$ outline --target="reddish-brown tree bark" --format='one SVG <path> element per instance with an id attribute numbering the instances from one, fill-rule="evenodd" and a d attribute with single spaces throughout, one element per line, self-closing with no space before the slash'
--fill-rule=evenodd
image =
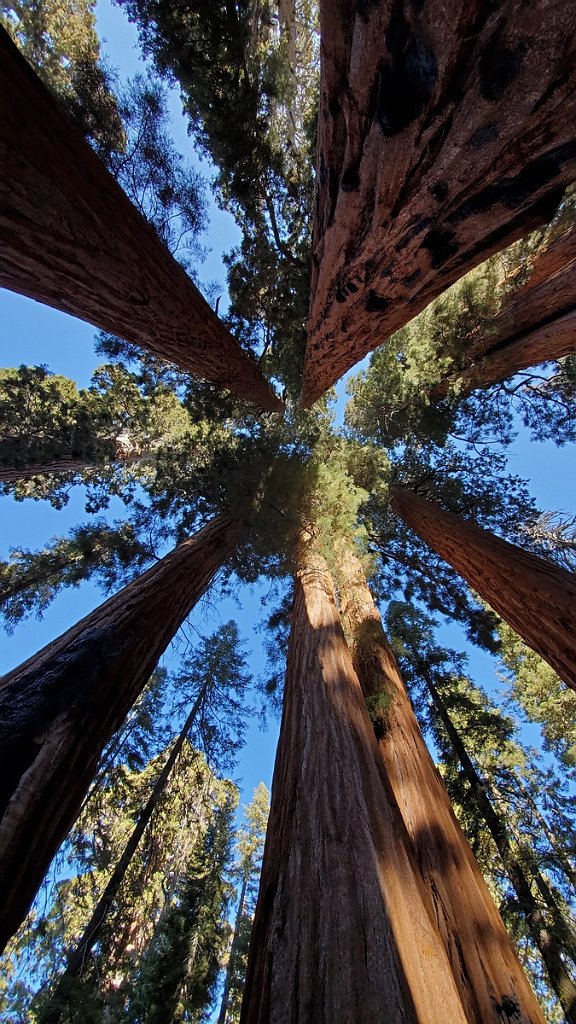
<path id="1" fill-rule="evenodd" d="M 307 554 L 297 574 L 282 724 L 273 783 L 272 802 L 241 1017 L 242 1024 L 349 1024 L 353 1020 L 368 1024 L 436 1024 L 440 1021 L 460 1022 L 466 1020 L 441 940 L 430 919 L 418 870 L 410 850 L 410 843 L 384 771 L 360 687 L 341 628 L 330 576 L 323 559 Z"/>
<path id="2" fill-rule="evenodd" d="M 312 295 L 302 405 L 311 405 L 355 363 L 410 320 L 448 286 L 489 255 L 551 217 L 564 186 L 576 176 L 576 147 L 573 126 L 576 110 L 576 7 L 547 0 L 507 0 L 494 6 L 478 0 L 411 2 L 384 0 L 333 3 L 323 0 L 321 8 L 321 80 L 317 201 L 313 248 Z"/>
<path id="3" fill-rule="evenodd" d="M 515 1021 L 543 1023 L 543 1015 L 514 951 L 513 946 L 467 841 L 455 817 L 449 796 L 428 752 L 391 649 L 387 641 L 360 562 L 349 547 L 344 550 L 339 563 L 339 591 L 342 619 L 352 652 L 354 666 L 373 717 L 374 730 L 387 776 L 412 843 L 428 895 L 435 923 L 444 943 L 469 1024 L 501 1024 L 505 1010 Z"/>
<path id="4" fill-rule="evenodd" d="M 546 361 L 554 361 L 576 352 L 576 230 L 572 229 L 553 242 L 535 262 L 528 281 L 514 292 L 496 315 L 476 329 L 462 355 L 460 366 L 445 380 L 431 389 L 431 398 L 445 397 L 453 380 L 457 380 L 459 389 L 464 392 L 487 387 L 505 380 L 522 370 L 536 366 Z"/>
<path id="5" fill-rule="evenodd" d="M 200 377 L 224 387 L 267 410 L 282 411 L 283 405 L 261 374 L 255 361 L 244 351 L 209 306 L 186 273 L 166 249 L 156 233 L 135 208 L 6 34 L 0 27 L 0 286 L 26 295 L 71 314 L 145 348 Z"/>
<path id="6" fill-rule="evenodd" d="M 443 509 L 406 488 L 393 487 L 391 506 L 401 518 L 466 580 L 469 584 L 555 671 L 571 688 L 576 689 L 576 575 L 550 562 L 520 548 Z"/>
<path id="7" fill-rule="evenodd" d="M 165 648 L 233 549 L 239 536 L 239 521 L 223 514 L 26 662 L 0 680 L 0 892 L 0 949 L 21 923 L 55 852 L 73 823 L 92 778 L 103 749 L 141 691 Z"/>

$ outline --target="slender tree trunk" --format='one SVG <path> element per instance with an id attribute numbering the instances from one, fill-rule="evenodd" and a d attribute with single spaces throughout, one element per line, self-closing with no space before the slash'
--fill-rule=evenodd
<path id="1" fill-rule="evenodd" d="M 114 465 L 132 465 L 140 462 L 150 456 L 140 452 L 124 457 L 115 457 L 105 460 L 101 453 L 97 453 L 94 459 L 60 458 L 49 462 L 28 464 L 23 466 L 0 466 L 0 484 L 7 484 L 39 476 L 58 476 L 81 473 L 98 468 L 108 468 Z"/>
<path id="2" fill-rule="evenodd" d="M 529 791 L 520 780 L 519 786 L 525 801 L 532 809 L 544 833 L 553 852 L 554 858 L 576 893 L 576 869 L 559 845 L 555 834 Z"/>
<path id="3" fill-rule="evenodd" d="M 423 498 L 406 488 L 397 486 L 392 489 L 391 504 L 393 509 L 407 524 L 463 577 L 468 583 L 554 670 L 567 685 L 576 690 L 576 575 L 550 562 L 505 541 Z"/>
<path id="4" fill-rule="evenodd" d="M 0 890 L 4 893 L 0 910 L 0 944 L 1 948 L 22 921 L 51 860 L 74 821 L 106 743 L 121 724 L 170 640 L 206 589 L 237 541 L 240 522 L 223 514 L 30 659 L 3 677 L 0 683 Z"/>
<path id="5" fill-rule="evenodd" d="M 450 799 L 428 752 L 391 649 L 388 644 L 360 562 L 351 549 L 346 547 L 340 560 L 338 577 L 342 619 L 350 644 L 355 668 L 373 718 L 374 729 L 386 774 L 413 844 L 418 864 L 427 890 L 434 921 L 444 943 L 469 1024 L 502 1024 L 504 1006 L 510 1015 L 515 1008 L 515 1021 L 544 1023 L 542 1013 L 516 956 L 514 949 L 467 841 L 454 815 Z"/>
<path id="6" fill-rule="evenodd" d="M 353 1020 L 365 1024 L 435 1024 L 445 1020 L 455 1024 L 466 1020 L 442 943 L 425 906 L 423 888 L 402 821 L 387 781 L 360 688 L 342 632 L 331 579 L 324 560 L 309 553 L 302 557 L 297 573 L 282 722 L 260 888 L 252 936 L 241 1020 L 244 1024 L 350 1024 Z"/>
<path id="7" fill-rule="evenodd" d="M 551 244 L 535 262 L 529 280 L 506 300 L 497 315 L 476 330 L 462 356 L 459 369 L 431 390 L 431 398 L 438 398 L 446 395 L 453 381 L 457 381 L 460 393 L 480 388 L 485 388 L 510 378 L 520 371 L 548 361 L 554 361 L 576 352 L 576 229 L 571 229 Z"/>
<path id="8" fill-rule="evenodd" d="M 154 785 L 149 797 L 139 814 L 134 828 L 83 933 L 74 950 L 69 954 L 66 967 L 56 986 L 50 1002 L 38 1017 L 39 1024 L 56 1024 L 61 1018 L 64 1007 L 62 1003 L 67 997 L 70 980 L 81 975 L 91 951 L 99 938 L 101 929 L 116 897 L 141 840 L 166 787 L 173 767 L 177 760 L 206 693 L 206 683 L 198 695 L 190 712 Z"/>
<path id="9" fill-rule="evenodd" d="M 439 718 L 443 724 L 481 814 L 489 830 L 517 896 L 520 909 L 525 918 L 531 936 L 540 952 L 548 974 L 551 985 L 559 1000 L 567 1020 L 572 1024 L 576 1021 L 576 985 L 563 963 L 561 946 L 548 924 L 542 911 L 532 893 L 530 882 L 523 867 L 515 855 L 508 839 L 505 823 L 497 813 L 453 723 L 438 691 L 430 679 L 426 678 L 426 682 Z"/>
<path id="10" fill-rule="evenodd" d="M 31 297 L 94 324 L 231 391 L 265 409 L 281 411 L 282 405 L 252 358 L 247 355 L 211 309 L 186 273 L 165 248 L 153 228 L 146 222 L 22 56 L 4 30 L 0 28 L 0 145 L 2 153 L 2 179 L 0 183 L 0 285 Z"/>
<path id="11" fill-rule="evenodd" d="M 244 908 L 248 879 L 248 872 L 247 870 L 242 879 L 241 891 L 235 920 L 234 931 L 228 961 L 224 983 L 222 999 L 217 1024 L 225 1024 L 226 1016 L 228 1009 L 232 977 L 232 967 L 238 943 L 239 930 L 244 912 Z"/>
<path id="12" fill-rule="evenodd" d="M 349 368 L 402 327 L 452 283 L 490 255 L 551 217 L 565 186 L 576 177 L 576 146 L 572 129 L 576 112 L 576 8 L 571 4 L 510 0 L 494 5 L 478 0 L 433 1 L 407 4 L 394 0 L 372 0 L 368 3 L 321 1 L 321 67 L 316 216 L 314 225 L 312 292 L 302 403 L 308 407 Z"/>

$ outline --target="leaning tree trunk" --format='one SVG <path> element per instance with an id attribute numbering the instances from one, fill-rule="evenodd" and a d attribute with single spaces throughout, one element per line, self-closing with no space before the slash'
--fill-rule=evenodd
<path id="1" fill-rule="evenodd" d="M 331 579 L 323 558 L 306 554 L 297 573 L 282 722 L 258 902 L 256 910 L 241 1017 L 242 1024 L 350 1024 L 351 1020 L 369 1024 L 436 1024 L 443 1019 L 455 1024 L 466 1020 L 442 942 L 428 915 L 423 889 L 396 803 L 388 784 L 360 688 L 342 632 Z"/>
<path id="2" fill-rule="evenodd" d="M 54 854 L 73 823 L 92 778 L 103 749 L 138 696 L 169 641 L 204 592 L 238 540 L 239 522 L 228 515 L 222 515 L 180 546 L 44 649 L 0 680 L 0 890 L 4 894 L 0 911 L 0 949 L 21 923 Z"/>
<path id="3" fill-rule="evenodd" d="M 146 802 L 138 814 L 135 825 L 85 928 L 76 946 L 68 956 L 66 966 L 56 985 L 48 1003 L 38 1013 L 38 1024 L 58 1024 L 64 1012 L 74 978 L 79 977 L 84 971 L 94 946 L 99 940 L 101 929 L 114 902 L 142 838 L 166 788 L 169 778 L 204 699 L 208 683 L 206 682 L 197 697 Z"/>
<path id="4" fill-rule="evenodd" d="M 437 689 L 428 677 L 424 677 L 438 715 L 444 727 L 478 807 L 495 844 L 517 897 L 520 910 L 526 921 L 531 936 L 542 957 L 551 985 L 559 1000 L 567 1020 L 572 1024 L 576 1021 L 576 984 L 563 962 L 562 945 L 555 932 L 558 927 L 563 930 L 562 923 L 558 921 L 559 911 L 552 915 L 556 920 L 556 928 L 551 929 L 541 908 L 532 893 L 531 884 L 522 864 L 516 856 L 509 841 L 505 823 L 497 812 L 490 799 L 485 787 L 472 762 Z"/>
<path id="5" fill-rule="evenodd" d="M 413 845 L 437 928 L 443 940 L 469 1024 L 501 1024 L 504 1010 L 518 1022 L 543 1022 L 543 1015 L 514 951 L 513 946 L 467 841 L 454 815 L 450 799 L 428 752 L 392 652 L 388 644 L 360 562 L 351 549 L 346 548 L 339 562 L 339 591 L 342 619 L 351 647 L 355 669 L 371 713 L 385 771 Z"/>
<path id="6" fill-rule="evenodd" d="M 311 405 L 354 364 L 409 321 L 448 286 L 487 257 L 551 217 L 564 188 L 576 175 L 576 148 L 573 127 L 576 110 L 576 5 L 545 0 L 507 0 L 493 5 L 480 0 L 429 0 L 425 3 L 378 0 L 362 3 L 321 1 L 321 70 L 316 214 L 314 227 L 312 295 L 302 405 Z"/>
<path id="7" fill-rule="evenodd" d="M 528 281 L 508 298 L 495 316 L 476 329 L 462 355 L 459 368 L 430 390 L 432 399 L 446 396 L 453 382 L 457 381 L 459 394 L 490 386 L 508 379 L 520 371 L 576 353 L 576 229 L 572 229 L 551 244 L 535 262 Z"/>
<path id="8" fill-rule="evenodd" d="M 2 153 L 2 177 L 0 181 L 0 286 L 32 297 L 152 351 L 156 355 L 269 410 L 280 411 L 283 406 L 253 360 L 241 348 L 149 225 L 137 210 L 9 38 L 0 27 L 0 149 Z"/>
<path id="9" fill-rule="evenodd" d="M 565 683 L 576 690 L 576 575 L 550 562 L 507 542 L 430 502 L 404 487 L 394 486 L 390 504 L 399 516 L 467 581 L 472 588 L 550 665 Z"/>

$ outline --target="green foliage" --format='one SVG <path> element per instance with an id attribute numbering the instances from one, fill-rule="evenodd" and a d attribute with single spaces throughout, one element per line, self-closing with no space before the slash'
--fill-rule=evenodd
<path id="1" fill-rule="evenodd" d="M 123 0 L 130 18 L 136 21 L 145 52 L 152 56 L 159 72 L 178 81 L 193 136 L 216 164 L 218 202 L 233 213 L 242 231 L 241 245 L 227 257 L 231 306 L 227 320 L 242 344 L 263 353 L 268 371 L 281 380 L 295 399 L 303 361 L 308 298 L 310 243 L 310 218 L 313 200 L 314 129 L 316 118 L 318 61 L 316 4 L 300 1 L 296 20 L 289 26 L 271 3 L 209 3 L 199 0 L 180 6 L 160 0 Z"/>
<path id="2" fill-rule="evenodd" d="M 95 26 L 95 0 L 21 0 L 2 0 L 0 7 L 0 21 L 12 35 L 28 59 L 51 86 L 61 94 L 71 93 L 74 74 L 79 65 L 88 61 L 96 63 L 99 55 L 99 43 Z"/>
<path id="3" fill-rule="evenodd" d="M 238 626 L 230 619 L 196 646 L 182 655 L 178 671 L 174 675 L 176 709 L 181 715 L 183 707 L 190 706 L 200 697 L 197 714 L 189 735 L 194 746 L 203 751 L 209 764 L 221 771 L 232 767 L 243 744 L 247 722 L 253 711 L 247 703 L 247 694 L 251 680 L 246 668 L 246 658 L 241 644 Z"/>
<path id="4" fill-rule="evenodd" d="M 22 367 L 0 371 L 0 488 L 18 500 L 47 498 L 56 509 L 66 504 L 71 486 L 82 481 L 88 485 L 88 507 L 92 512 L 106 506 L 111 493 L 122 493 L 135 480 L 150 471 L 148 459 L 160 446 L 185 435 L 192 425 L 188 414 L 176 394 L 161 383 L 153 388 L 146 388 L 137 376 L 121 365 L 103 365 L 96 369 L 89 388 L 78 390 L 73 381 L 50 373 L 46 367 Z"/>
<path id="5" fill-rule="evenodd" d="M 232 875 L 240 892 L 234 928 L 228 955 L 223 995 L 217 1024 L 236 1024 L 239 1020 L 248 956 L 249 945 L 270 806 L 270 795 L 264 783 L 260 783 L 254 791 L 251 803 L 244 807 L 244 821 L 236 833 L 235 849 L 236 859 Z"/>
<path id="6" fill-rule="evenodd" d="M 560 446 L 576 439 L 576 419 L 572 413 L 575 394 L 574 356 L 566 357 L 551 365 L 521 372 L 511 379 L 471 394 L 459 374 L 470 365 L 470 353 L 483 332 L 489 335 L 491 320 L 528 277 L 535 258 L 555 236 L 553 226 L 546 232 L 537 232 L 490 259 L 461 279 L 372 355 L 369 369 L 356 375 L 347 384 L 351 397 L 346 410 L 346 422 L 356 436 L 392 447 L 416 438 L 443 445 L 450 436 L 472 444 L 495 442 L 508 446 L 516 434 L 520 420 L 535 440 L 552 440 Z M 565 227 L 572 214 L 573 200 L 561 216 Z M 448 380 L 448 390 L 441 387 Z"/>
<path id="7" fill-rule="evenodd" d="M 537 723 L 541 726 L 545 749 L 550 751 L 570 769 L 576 768 L 576 694 L 561 681 L 550 666 L 533 651 L 526 646 L 507 624 L 502 621 L 498 627 L 501 641 L 500 655 L 505 671 L 505 678 L 508 684 L 510 697 L 521 709 L 524 717 L 529 721 Z"/>
<path id="8" fill-rule="evenodd" d="M 155 1024 L 165 1024 L 169 1022 L 200 1021 L 209 1007 L 217 977 L 226 933 L 226 915 L 232 889 L 225 878 L 232 837 L 232 819 L 237 799 L 237 791 L 230 783 L 226 799 L 212 817 L 205 832 L 196 842 L 185 874 L 177 883 L 173 899 L 143 958 L 137 991 L 127 1020 Z"/>
<path id="9" fill-rule="evenodd" d="M 61 590 L 68 586 L 78 586 L 87 579 L 91 579 L 108 591 L 127 582 L 153 559 L 154 553 L 149 546 L 138 539 L 131 524 L 116 522 L 112 526 L 101 519 L 73 528 L 65 538 L 55 538 L 41 550 L 11 549 L 9 562 L 0 563 L 0 614 L 9 633 L 15 625 L 32 614 L 39 618 Z"/>

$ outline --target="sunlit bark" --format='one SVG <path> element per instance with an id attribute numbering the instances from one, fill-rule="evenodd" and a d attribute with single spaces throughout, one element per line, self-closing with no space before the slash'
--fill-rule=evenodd
<path id="1" fill-rule="evenodd" d="M 566 184 L 576 178 L 576 145 L 573 128 L 576 111 L 576 6 L 541 0 L 509 0 L 495 5 L 476 0 L 417 3 L 383 0 L 362 3 L 322 1 L 321 10 L 321 85 L 312 292 L 302 405 L 310 405 L 353 365 L 409 321 L 447 287 L 481 261 L 551 217 Z"/>
<path id="2" fill-rule="evenodd" d="M 297 573 L 281 733 L 274 775 L 271 810 L 241 1018 L 244 1024 L 349 1024 L 353 1021 L 369 1024 L 436 1024 L 440 1021 L 461 1022 L 466 1020 L 440 936 L 430 919 L 417 866 L 410 851 L 410 843 L 385 774 L 359 684 L 341 628 L 331 577 L 322 558 L 306 555 Z"/>
<path id="3" fill-rule="evenodd" d="M 428 752 L 391 649 L 388 644 L 360 562 L 351 549 L 345 548 L 339 561 L 339 591 L 342 619 L 349 640 L 355 669 L 371 712 L 379 749 L 388 779 L 412 842 L 436 925 L 444 943 L 469 1024 L 502 1024 L 504 1006 L 515 1021 L 543 1023 L 544 1018 L 514 951 L 513 946 L 467 841 L 454 815 L 448 794 Z"/>
<path id="4" fill-rule="evenodd" d="M 281 411 L 283 405 L 261 375 L 256 362 L 244 352 L 149 225 L 139 213 L 11 41 L 0 26 L 0 146 L 2 174 L 0 180 L 0 285 L 69 313 L 136 344 L 198 376 L 218 384 L 265 409 Z"/>
<path id="5" fill-rule="evenodd" d="M 406 488 L 393 487 L 391 506 L 401 518 L 466 580 L 469 584 L 555 671 L 571 688 L 576 689 L 576 575 L 550 562 L 520 548 L 439 507 Z"/>

